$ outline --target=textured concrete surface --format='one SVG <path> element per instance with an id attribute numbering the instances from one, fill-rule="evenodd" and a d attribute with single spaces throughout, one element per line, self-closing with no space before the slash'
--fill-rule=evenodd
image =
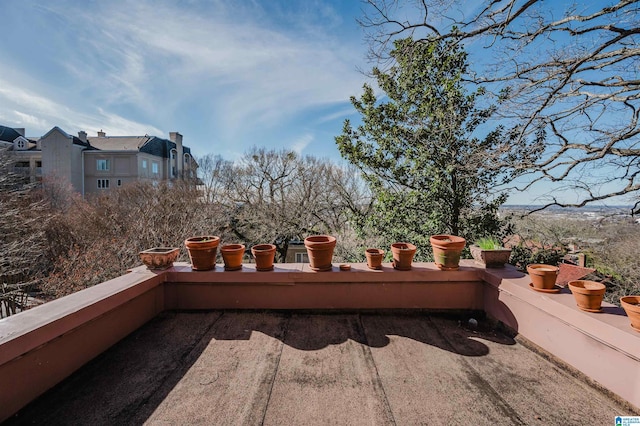
<path id="1" fill-rule="evenodd" d="M 481 321 L 478 329 L 469 329 L 466 319 L 422 314 L 379 314 L 363 313 L 315 314 L 224 311 L 200 313 L 164 313 L 94 360 L 10 419 L 7 424 L 269 424 L 451 424 L 474 425 L 516 424 L 613 424 L 614 416 L 636 414 L 628 407 L 577 378 L 556 363 L 552 363 L 505 334 L 491 329 Z"/>

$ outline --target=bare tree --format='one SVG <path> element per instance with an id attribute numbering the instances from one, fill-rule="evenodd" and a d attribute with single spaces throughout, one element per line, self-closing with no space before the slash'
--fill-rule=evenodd
<path id="1" fill-rule="evenodd" d="M 537 160 L 516 165 L 526 171 L 527 180 L 516 188 L 524 191 L 539 182 L 553 182 L 574 193 L 574 200 L 568 201 L 557 196 L 558 190 L 545 198 L 544 208 L 552 205 L 577 207 L 616 196 L 627 196 L 635 203 L 634 212 L 639 212 L 640 170 L 639 108 L 640 70 L 640 13 L 637 0 L 621 0 L 605 2 L 544 2 L 540 0 L 485 1 L 474 10 L 465 1 L 426 0 L 414 1 L 366 0 L 367 7 L 360 23 L 366 28 L 373 58 L 386 61 L 394 39 L 410 36 L 417 40 L 456 38 L 471 48 L 471 60 L 478 71 L 473 80 L 489 88 L 502 103 L 498 117 L 513 130 L 515 141 L 524 141 L 536 134 L 545 138 L 531 138 L 530 147 L 541 152 Z"/>
<path id="2" fill-rule="evenodd" d="M 88 200 L 76 199 L 66 212 L 55 219 L 55 225 L 48 233 L 48 243 L 57 249 L 53 271 L 45 279 L 43 289 L 56 298 L 122 275 L 127 269 L 140 265 L 139 251 L 156 246 L 182 247 L 185 239 L 195 235 L 218 235 L 229 238 L 223 234 L 226 215 L 219 204 L 205 202 L 202 193 L 189 182 L 176 181 L 171 183 L 157 183 L 135 182 Z M 187 260 L 186 250 L 182 250 L 180 260 Z"/>
<path id="3" fill-rule="evenodd" d="M 215 202 L 221 197 L 224 191 L 224 184 L 225 180 L 224 175 L 231 172 L 232 162 L 223 159 L 221 156 L 217 155 L 208 154 L 197 160 L 199 165 L 198 172 L 201 188 L 205 201 L 210 203 Z"/>
<path id="4" fill-rule="evenodd" d="M 0 317 L 13 314 L 26 308 L 29 292 L 40 284 L 41 280 L 47 271 L 48 266 L 44 255 L 47 247 L 45 236 L 46 225 L 51 217 L 46 204 L 29 180 L 13 172 L 14 159 L 8 151 L 0 149 Z"/>
<path id="5" fill-rule="evenodd" d="M 252 148 L 233 168 L 233 172 L 225 175 L 225 206 L 229 216 L 229 226 L 236 234 L 237 238 L 249 245 L 261 243 L 271 243 L 277 246 L 280 260 L 284 260 L 290 240 L 301 240 L 309 234 L 335 233 L 348 226 L 348 212 L 360 208 L 363 204 L 360 200 L 362 187 L 356 182 L 357 176 L 346 172 L 330 162 L 311 157 L 301 157 L 294 152 L 284 150 L 280 151 Z"/>

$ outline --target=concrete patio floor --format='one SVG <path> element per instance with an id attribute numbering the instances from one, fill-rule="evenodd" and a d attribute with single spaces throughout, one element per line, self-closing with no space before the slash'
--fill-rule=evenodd
<path id="1" fill-rule="evenodd" d="M 332 424 L 432 424 L 490 425 L 503 424 L 613 424 L 615 415 L 635 415 L 631 408 L 589 384 L 505 334 L 481 323 L 477 330 L 467 328 L 467 322 L 456 317 L 414 313 L 343 313 L 339 314 L 217 311 L 209 312 L 164 312 L 9 419 L 8 424 L 255 424 L 281 425 Z"/>

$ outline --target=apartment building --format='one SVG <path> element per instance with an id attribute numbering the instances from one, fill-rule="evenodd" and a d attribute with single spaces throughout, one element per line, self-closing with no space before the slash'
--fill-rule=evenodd
<path id="1" fill-rule="evenodd" d="M 25 137 L 25 129 L 0 126 L 0 148 L 4 147 L 12 151 L 16 158 L 15 170 L 28 176 L 33 181 L 39 181 L 43 178 L 68 181 L 78 192 L 84 195 L 119 187 L 133 181 L 142 180 L 152 182 L 166 180 L 196 178 L 198 165 L 191 154 L 190 148 L 182 145 L 183 136 L 177 132 L 171 132 L 169 139 L 146 135 L 142 136 L 108 136 L 104 131 L 99 131 L 97 137 L 88 137 L 85 131 L 78 132 L 78 136 L 73 136 L 56 126 L 44 135 L 37 139 Z"/>

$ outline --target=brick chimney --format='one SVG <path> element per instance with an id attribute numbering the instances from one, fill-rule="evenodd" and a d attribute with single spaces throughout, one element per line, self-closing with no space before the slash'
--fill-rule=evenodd
<path id="1" fill-rule="evenodd" d="M 101 130 L 97 132 L 98 137 L 106 137 L 106 133 L 102 131 L 102 128 Z"/>
<path id="2" fill-rule="evenodd" d="M 78 137 L 81 141 L 86 143 L 87 141 L 87 133 L 84 131 L 79 131 L 78 133 Z"/>

